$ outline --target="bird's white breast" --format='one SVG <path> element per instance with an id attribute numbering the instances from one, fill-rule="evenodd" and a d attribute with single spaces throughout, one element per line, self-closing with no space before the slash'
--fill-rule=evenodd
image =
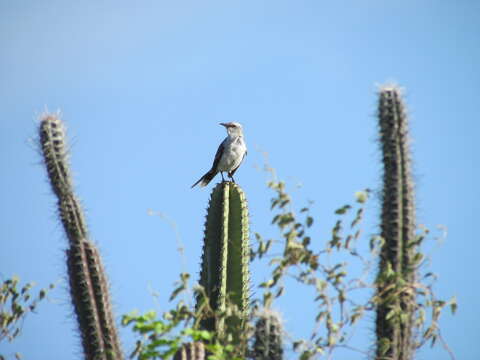
<path id="1" fill-rule="evenodd" d="M 225 148 L 218 167 L 219 171 L 231 171 L 239 166 L 242 161 L 246 151 L 247 151 L 246 145 L 243 139 L 243 136 L 236 137 L 232 137 L 228 136 L 225 142 Z"/>

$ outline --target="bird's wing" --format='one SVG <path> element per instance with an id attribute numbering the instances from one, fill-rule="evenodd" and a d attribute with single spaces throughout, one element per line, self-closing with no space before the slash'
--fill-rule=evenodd
<path id="1" fill-rule="evenodd" d="M 217 169 L 221 158 L 224 152 L 226 140 L 228 139 L 225 139 L 219 146 L 215 155 L 211 170 L 215 170 Z"/>

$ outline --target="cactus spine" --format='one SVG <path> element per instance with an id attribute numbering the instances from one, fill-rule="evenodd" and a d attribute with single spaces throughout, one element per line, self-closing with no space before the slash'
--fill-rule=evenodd
<path id="1" fill-rule="evenodd" d="M 233 329 L 243 329 L 248 315 L 249 265 L 249 229 L 247 204 L 244 193 L 239 186 L 231 182 L 223 182 L 216 185 L 212 191 L 206 218 L 200 281 L 210 301 L 211 308 L 220 312 L 225 311 L 229 305 L 233 305 L 237 311 L 226 318 L 226 325 L 223 319 L 217 321 L 213 318 L 205 319 L 201 324 L 206 330 L 217 331 L 221 334 L 226 330 L 238 341 L 240 334 Z"/>
<path id="2" fill-rule="evenodd" d="M 58 199 L 58 207 L 62 223 L 69 242 L 69 247 L 66 253 L 71 297 L 79 326 L 85 358 L 89 360 L 117 360 L 123 357 L 111 307 L 107 280 L 98 250 L 89 239 L 86 223 L 80 203 L 73 191 L 73 183 L 70 173 L 66 140 L 66 131 L 63 123 L 57 115 L 46 114 L 41 120 L 39 130 L 40 142 L 42 153 L 52 189 Z"/>
<path id="3" fill-rule="evenodd" d="M 282 341 L 283 333 L 281 321 L 279 315 L 271 310 L 266 309 L 260 314 L 255 326 L 255 330 L 253 348 L 252 358 L 256 360 L 283 360 L 283 346 Z"/>
<path id="4" fill-rule="evenodd" d="M 413 284 L 415 276 L 415 266 L 414 262 L 415 250 L 415 213 L 413 185 L 409 147 L 408 126 L 406 112 L 399 88 L 389 86 L 380 89 L 378 110 L 380 133 L 380 141 L 382 150 L 384 171 L 383 176 L 382 206 L 381 219 L 381 234 L 384 241 L 381 249 L 377 289 L 378 302 L 376 320 L 376 332 L 377 338 L 376 359 L 391 359 L 406 360 L 412 358 L 414 349 L 412 338 L 414 307 L 415 298 Z"/>

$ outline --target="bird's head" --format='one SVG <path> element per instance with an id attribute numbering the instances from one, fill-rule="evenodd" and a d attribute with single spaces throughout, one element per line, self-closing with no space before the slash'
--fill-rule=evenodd
<path id="1" fill-rule="evenodd" d="M 233 136 L 240 136 L 243 134 L 243 130 L 242 125 L 236 122 L 230 122 L 226 123 L 219 123 L 226 128 L 228 135 Z"/>

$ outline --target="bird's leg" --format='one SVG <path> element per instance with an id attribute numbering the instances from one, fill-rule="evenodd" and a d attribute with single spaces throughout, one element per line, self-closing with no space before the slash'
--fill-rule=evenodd
<path id="1" fill-rule="evenodd" d="M 223 182 L 225 182 L 224 175 L 223 177 L 223 172 L 219 172 L 221 173 L 222 181 Z"/>

